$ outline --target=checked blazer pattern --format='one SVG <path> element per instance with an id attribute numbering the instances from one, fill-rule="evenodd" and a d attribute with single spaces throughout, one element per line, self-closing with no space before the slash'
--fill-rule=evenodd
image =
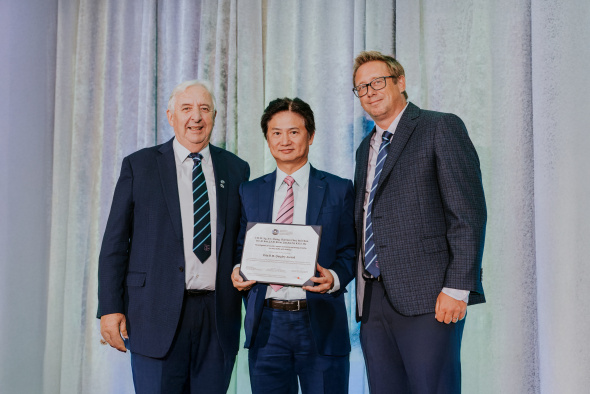
<path id="1" fill-rule="evenodd" d="M 394 308 L 403 315 L 410 316 L 434 312 L 436 300 L 443 287 L 470 290 L 469 304 L 485 303 L 481 264 L 484 245 L 486 218 L 486 207 L 477 153 L 460 118 L 455 115 L 423 110 L 409 102 L 394 133 L 375 194 L 372 211 L 373 231 L 381 272 L 388 297 Z M 356 153 L 355 188 L 355 225 L 357 233 L 357 254 L 359 253 L 363 227 L 363 208 L 370 143 L 374 130 L 361 143 Z M 365 282 L 362 276 L 362 264 L 357 265 L 357 318 L 361 317 Z"/>

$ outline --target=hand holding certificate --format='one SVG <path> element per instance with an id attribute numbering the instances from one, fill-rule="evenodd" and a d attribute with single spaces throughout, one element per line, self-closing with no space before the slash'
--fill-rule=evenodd
<path id="1" fill-rule="evenodd" d="M 315 276 L 320 240 L 321 226 L 290 225 L 267 223 L 248 223 L 244 245 L 240 270 L 240 275 L 247 281 L 251 281 L 296 286 L 313 286 L 313 281 L 309 279 Z"/>

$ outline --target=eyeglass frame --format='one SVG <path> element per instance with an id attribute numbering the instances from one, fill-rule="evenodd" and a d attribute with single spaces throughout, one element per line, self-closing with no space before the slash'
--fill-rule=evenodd
<path id="1" fill-rule="evenodd" d="M 390 76 L 385 76 L 377 77 L 370 82 L 365 84 L 360 84 L 352 88 L 352 90 L 356 97 L 359 98 L 363 97 L 368 94 L 368 88 L 370 87 L 374 90 L 376 91 L 384 89 L 386 86 L 386 79 L 389 78 L 397 79 L 399 77 L 392 75 L 388 75 Z M 376 80 L 380 79 L 382 78 L 384 82 L 384 86 L 383 87 L 379 89 L 375 89 L 372 85 Z M 359 95 L 359 91 L 358 87 L 360 86 L 363 87 L 367 87 L 367 91 L 364 95 Z"/>

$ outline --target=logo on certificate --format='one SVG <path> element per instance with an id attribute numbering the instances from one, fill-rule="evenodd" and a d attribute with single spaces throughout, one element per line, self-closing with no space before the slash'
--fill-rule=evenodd
<path id="1" fill-rule="evenodd" d="M 273 235 L 277 235 L 279 234 L 279 230 L 277 229 L 273 229 L 272 232 Z"/>

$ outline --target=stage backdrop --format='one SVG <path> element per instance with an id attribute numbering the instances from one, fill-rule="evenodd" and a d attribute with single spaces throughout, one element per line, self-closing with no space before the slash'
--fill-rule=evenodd
<path id="1" fill-rule="evenodd" d="M 89 393 L 133 393 L 129 356 L 100 345 L 99 322 L 95 319 L 99 248 L 122 158 L 138 149 L 167 141 L 174 135 L 164 116 L 170 90 L 182 80 L 198 78 L 212 80 L 219 110 L 211 142 L 234 152 L 250 163 L 253 178 L 275 169 L 259 126 L 260 114 L 272 98 L 297 96 L 310 103 L 316 115 L 317 134 L 309 156 L 313 166 L 351 179 L 353 175 L 355 147 L 372 126 L 351 91 L 352 60 L 360 50 L 375 49 L 396 55 L 406 70 L 410 100 L 423 108 L 456 113 L 464 120 L 481 159 L 489 216 L 483 267 L 487 304 L 469 308 L 462 353 L 464 393 L 583 393 L 590 384 L 590 318 L 586 304 L 590 294 L 589 239 L 590 164 L 586 157 L 590 146 L 589 125 L 590 3 L 584 0 L 563 2 L 521 0 L 415 1 L 324 0 L 294 1 L 264 0 L 143 1 L 93 0 L 32 2 L 3 0 L 0 15 L 2 59 L 1 217 L 0 314 L 0 392 Z M 356 322 L 351 312 L 351 393 L 368 393 Z M 229 393 L 249 393 L 246 351 L 241 350 Z M 354 299 L 349 296 L 347 306 L 354 311 Z"/>

